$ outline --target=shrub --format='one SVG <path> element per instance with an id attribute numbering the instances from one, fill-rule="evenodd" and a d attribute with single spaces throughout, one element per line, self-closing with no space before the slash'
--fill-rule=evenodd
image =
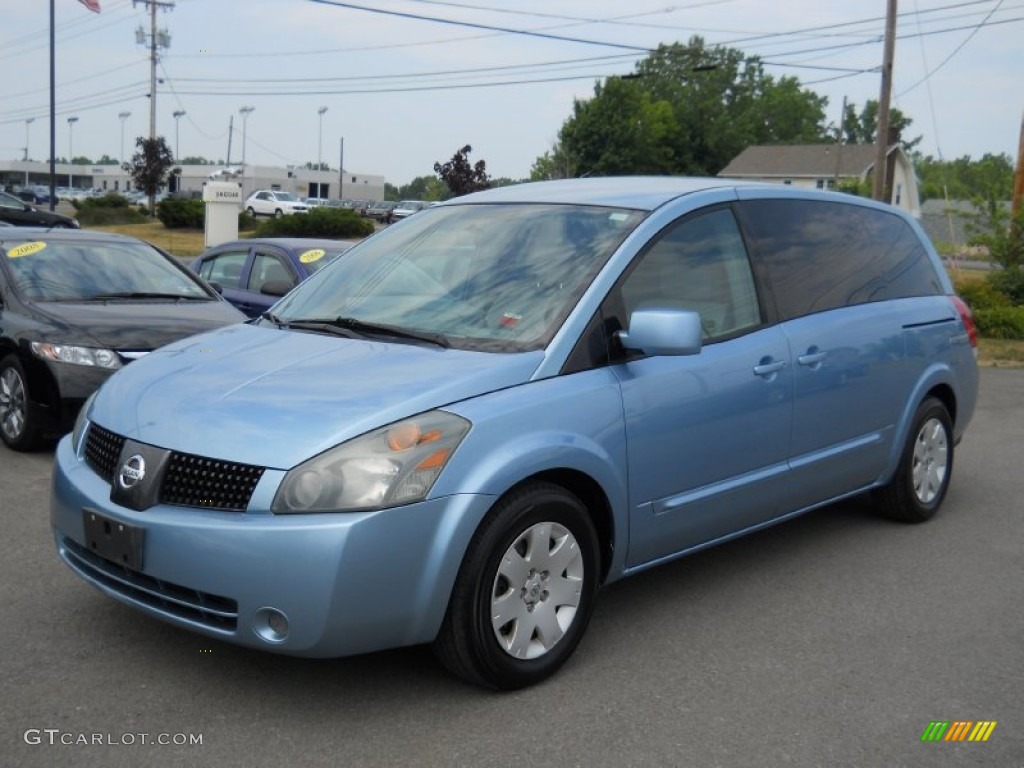
<path id="1" fill-rule="evenodd" d="M 957 293 L 969 306 L 973 312 L 1001 307 L 1007 307 L 1011 305 L 1009 299 L 987 280 L 978 282 L 960 283 L 957 287 Z"/>
<path id="2" fill-rule="evenodd" d="M 1015 307 L 997 307 L 977 310 L 973 312 L 975 323 L 980 336 L 988 338 L 1010 340 L 1024 340 L 1024 305 Z"/>
<path id="3" fill-rule="evenodd" d="M 156 214 L 158 219 L 169 229 L 203 229 L 205 220 L 205 204 L 200 200 L 165 199 L 157 205 Z"/>
<path id="4" fill-rule="evenodd" d="M 997 291 L 1007 298 L 1011 304 L 1019 306 L 1024 305 L 1024 267 L 1016 266 L 993 271 L 989 274 L 987 279 L 989 284 Z"/>
<path id="5" fill-rule="evenodd" d="M 375 228 L 372 222 L 359 216 L 356 212 L 350 209 L 319 206 L 307 212 L 289 215 L 265 221 L 258 226 L 256 234 L 261 237 L 295 237 L 352 238 L 364 237 L 373 233 Z"/>
<path id="6" fill-rule="evenodd" d="M 119 224 L 142 223 L 148 220 L 146 216 L 131 205 L 126 198 L 114 192 L 110 192 L 102 196 L 73 200 L 72 204 L 76 211 L 76 217 L 83 226 L 101 226 Z"/>

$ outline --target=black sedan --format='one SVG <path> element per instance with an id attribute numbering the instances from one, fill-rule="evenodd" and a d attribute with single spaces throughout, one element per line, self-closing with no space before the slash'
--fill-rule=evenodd
<path id="1" fill-rule="evenodd" d="M 293 287 L 356 243 L 348 241 L 301 238 L 254 238 L 223 243 L 210 248 L 191 263 L 190 268 L 219 289 L 227 300 L 252 318 L 266 310 Z"/>
<path id="2" fill-rule="evenodd" d="M 243 321 L 245 317 L 168 254 L 135 238 L 76 230 L 49 230 L 38 228 L 0 227 L 0 439 L 14 450 L 30 450 L 67 431 L 86 398 L 117 369 L 158 347 L 202 331 Z"/>
<path id="3" fill-rule="evenodd" d="M 0 221 L 17 226 L 44 227 L 78 228 L 79 224 L 76 219 L 53 212 L 39 210 L 15 195 L 0 191 Z"/>

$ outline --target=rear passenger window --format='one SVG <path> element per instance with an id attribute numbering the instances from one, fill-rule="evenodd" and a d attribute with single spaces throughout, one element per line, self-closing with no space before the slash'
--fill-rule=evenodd
<path id="1" fill-rule="evenodd" d="M 897 215 L 859 205 L 787 199 L 746 201 L 738 206 L 755 261 L 764 271 L 773 291 L 780 319 L 785 320 L 835 308 L 883 300 L 943 293 L 941 284 L 925 249 L 915 232 Z"/>
<path id="2" fill-rule="evenodd" d="M 645 254 L 622 284 L 621 292 L 627 319 L 634 310 L 646 307 L 679 308 L 700 313 L 705 340 L 712 340 L 758 326 L 762 320 L 747 253 L 733 216 L 728 209 L 720 210 L 689 218 L 669 228 Z"/>

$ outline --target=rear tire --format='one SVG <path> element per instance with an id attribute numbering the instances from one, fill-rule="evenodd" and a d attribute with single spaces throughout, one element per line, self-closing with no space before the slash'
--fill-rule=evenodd
<path id="1" fill-rule="evenodd" d="M 248 215 L 254 219 L 256 218 L 256 213 L 253 207 L 249 206 L 247 210 Z"/>
<path id="2" fill-rule="evenodd" d="M 0 437 L 9 448 L 18 451 L 30 451 L 39 447 L 43 440 L 31 412 L 29 390 L 24 368 L 15 354 L 9 354 L 0 361 Z"/>
<path id="3" fill-rule="evenodd" d="M 538 481 L 511 492 L 492 508 L 474 535 L 456 579 L 445 620 L 433 647 L 437 656 L 447 670 L 469 682 L 496 689 L 511 690 L 537 683 L 554 674 L 575 650 L 591 617 L 599 576 L 599 547 L 595 528 L 583 503 L 562 487 Z"/>
<path id="4" fill-rule="evenodd" d="M 937 512 L 947 492 L 952 474 L 954 454 L 952 421 L 944 404 L 936 398 L 930 397 L 922 402 L 915 415 L 899 465 L 890 483 L 875 492 L 880 511 L 885 516 L 901 522 L 920 523 L 931 519 Z"/>

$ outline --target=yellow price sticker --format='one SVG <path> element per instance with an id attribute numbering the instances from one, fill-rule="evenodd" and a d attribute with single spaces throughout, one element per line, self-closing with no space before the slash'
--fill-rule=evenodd
<path id="1" fill-rule="evenodd" d="M 322 249 L 313 249 L 302 253 L 299 257 L 299 261 L 304 264 L 308 264 L 319 260 L 327 253 Z"/>
<path id="2" fill-rule="evenodd" d="M 8 257 L 12 259 L 30 255 L 37 253 L 43 250 L 47 247 L 47 243 L 43 242 L 33 242 L 29 243 L 25 243 L 14 248 L 7 250 Z"/>

